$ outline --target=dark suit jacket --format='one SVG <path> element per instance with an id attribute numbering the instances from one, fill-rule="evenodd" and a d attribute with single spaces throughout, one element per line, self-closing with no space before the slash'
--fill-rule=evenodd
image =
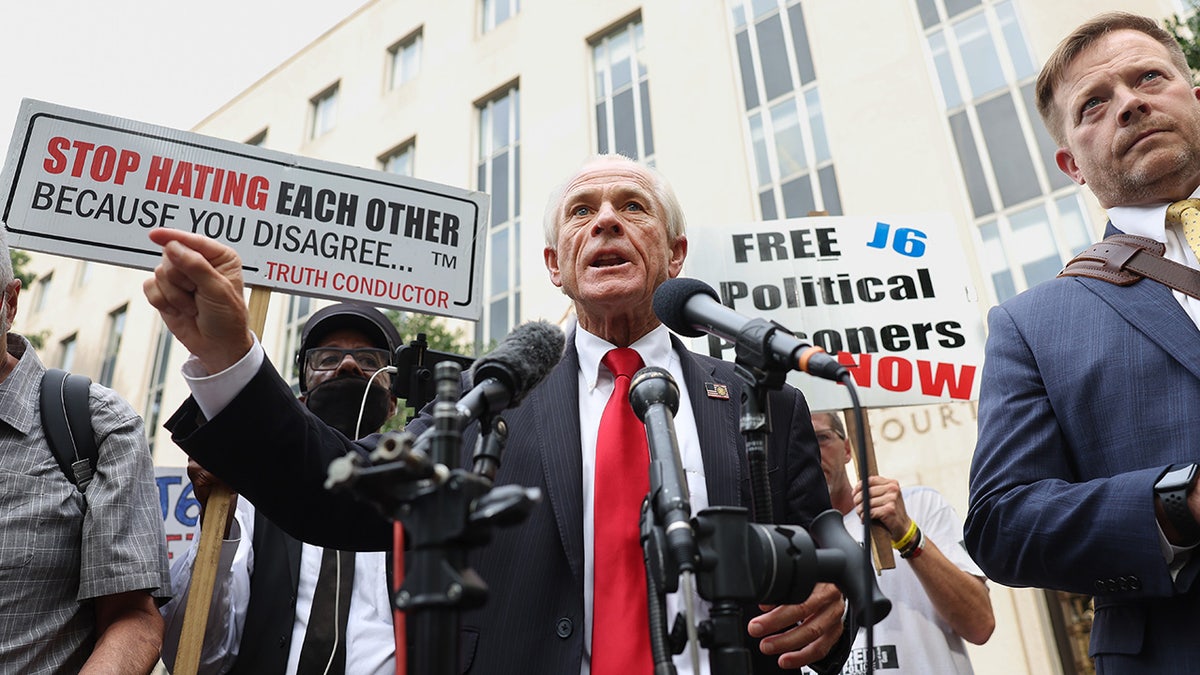
<path id="1" fill-rule="evenodd" d="M 583 512 L 578 410 L 578 358 L 571 340 L 562 361 L 519 406 L 505 413 L 511 433 L 495 483 L 540 487 L 544 499 L 523 523 L 497 531 L 491 542 L 472 553 L 471 564 L 491 588 L 486 606 L 463 614 L 463 670 L 472 673 L 579 673 L 583 651 Z M 202 424 L 195 402 L 189 399 L 167 424 L 179 446 L 263 510 L 272 521 L 304 540 L 336 548 L 381 549 L 390 546 L 390 524 L 371 507 L 323 489 L 326 466 L 338 454 L 373 446 L 376 439 L 370 436 L 359 448 L 306 412 L 268 362 L 260 372 L 217 418 Z M 750 505 L 748 470 L 738 422 L 742 386 L 731 364 L 689 352 L 675 340 L 697 422 L 711 505 Z M 773 433 L 768 438 L 769 473 L 775 522 L 805 524 L 830 505 L 806 403 L 798 390 L 788 387 L 770 396 Z M 707 398 L 704 385 L 707 381 L 728 385 L 730 400 Z M 774 659 L 761 659 L 754 672 L 772 672 Z M 470 431 L 462 444 L 467 453 L 474 447 Z M 419 432 L 424 424 L 418 419 L 409 428 Z"/>
<path id="2" fill-rule="evenodd" d="M 296 620 L 296 609 L 303 551 L 303 544 L 267 519 L 262 511 L 255 509 L 252 546 L 254 553 L 254 569 L 250 576 L 249 599 L 237 658 L 228 675 L 262 675 L 285 672 Z M 391 564 L 387 566 L 386 584 L 392 584 Z M 372 583 L 373 580 L 356 577 L 355 584 Z"/>
<path id="3" fill-rule="evenodd" d="M 256 510 L 253 542 L 255 566 L 250 581 L 250 597 L 237 659 L 229 675 L 280 673 L 285 672 L 294 627 L 302 544 L 269 521 L 261 511 Z"/>
<path id="4" fill-rule="evenodd" d="M 1095 596 L 1096 608 L 1090 651 L 1109 672 L 1200 673 L 1200 600 L 1194 582 L 1198 560 L 1191 561 L 1173 582 L 1161 552 L 1153 499 L 1153 484 L 1173 463 L 1195 462 L 1200 454 L 1200 334 L 1167 287 L 1146 278 L 1124 288 L 1091 278 L 1067 277 L 1044 283 L 991 310 L 979 406 L 979 437 L 971 468 L 970 503 L 965 525 L 965 545 L 989 577 L 1004 584 L 1058 589 Z"/>

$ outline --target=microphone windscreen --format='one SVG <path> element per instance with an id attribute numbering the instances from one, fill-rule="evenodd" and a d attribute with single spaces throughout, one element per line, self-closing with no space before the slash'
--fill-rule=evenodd
<path id="1" fill-rule="evenodd" d="M 479 358 L 472 367 L 472 381 L 478 383 L 490 377 L 506 380 L 512 391 L 511 407 L 515 405 L 548 374 L 561 359 L 566 339 L 561 329 L 555 325 L 545 321 L 535 321 L 519 325 L 491 352 Z"/>
<path id="2" fill-rule="evenodd" d="M 720 303 L 718 294 L 712 287 L 700 280 L 688 278 L 675 278 L 667 280 L 656 289 L 653 299 L 653 308 L 656 315 L 661 322 L 674 332 L 687 337 L 701 337 L 706 333 L 695 328 L 686 317 L 685 308 L 687 302 L 692 296 L 703 293 Z"/>
<path id="3" fill-rule="evenodd" d="M 651 405 L 658 403 L 664 404 L 669 410 L 673 418 L 678 413 L 680 396 L 678 386 L 670 372 L 660 367 L 648 366 L 637 371 L 631 380 L 629 396 L 630 404 L 639 420 L 645 422 L 645 415 Z"/>

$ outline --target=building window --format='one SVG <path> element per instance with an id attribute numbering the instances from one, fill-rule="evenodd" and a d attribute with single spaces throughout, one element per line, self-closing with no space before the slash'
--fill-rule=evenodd
<path id="1" fill-rule="evenodd" d="M 33 311 L 36 313 L 41 312 L 46 307 L 54 273 L 50 272 L 38 279 L 35 289 L 35 296 L 33 304 Z"/>
<path id="2" fill-rule="evenodd" d="M 379 164 L 381 169 L 386 172 L 409 177 L 414 175 L 415 140 L 409 140 L 390 151 L 379 157 Z"/>
<path id="3" fill-rule="evenodd" d="M 296 362 L 304 357 L 296 358 L 300 345 L 302 330 L 305 323 L 315 310 L 311 298 L 305 296 L 291 295 L 288 299 L 286 314 L 285 335 L 285 348 L 281 359 L 282 365 L 281 369 L 284 379 L 290 383 L 294 393 L 299 394 L 300 368 Z"/>
<path id="4" fill-rule="evenodd" d="M 804 217 L 815 211 L 840 216 L 842 210 L 833 161 L 824 124 L 814 65 L 811 55 L 800 0 L 730 0 L 742 93 L 747 119 L 748 154 L 754 167 L 753 178 L 762 219 Z"/>
<path id="5" fill-rule="evenodd" d="M 981 243 L 981 263 L 991 278 L 994 301 L 999 302 L 1057 274 L 1065 262 L 1088 245 L 1092 239 L 1078 187 L 1058 169 L 1054 157 L 1057 147 L 1037 115 L 1034 90 L 1037 71 L 1011 0 L 915 0 L 924 31 L 929 58 L 959 162 L 965 195 L 970 205 Z"/>
<path id="6" fill-rule="evenodd" d="M 422 43 L 422 29 L 418 29 L 412 34 L 401 40 L 389 48 L 389 74 L 388 87 L 390 91 L 415 78 L 419 71 L 420 66 Z"/>
<path id="7" fill-rule="evenodd" d="M 268 129 L 265 128 L 247 140 L 245 144 L 258 147 L 263 147 L 266 141 Z"/>
<path id="8" fill-rule="evenodd" d="M 108 319 L 108 329 L 99 379 L 99 383 L 107 387 L 112 386 L 116 368 L 116 362 L 124 329 L 127 312 L 127 304 L 110 313 Z"/>
<path id="9" fill-rule="evenodd" d="M 647 71 L 642 59 L 644 38 L 641 18 L 637 17 L 593 42 L 592 49 L 596 106 L 596 128 L 598 152 L 604 154 L 613 152 L 652 164 L 654 151 L 650 112 Z"/>
<path id="10" fill-rule="evenodd" d="M 310 111 L 311 123 L 309 136 L 310 140 L 318 138 L 332 129 L 336 123 L 339 84 L 335 84 L 310 100 Z"/>
<path id="11" fill-rule="evenodd" d="M 520 9 L 520 0 L 482 0 L 481 8 L 482 12 L 482 32 L 486 33 L 516 15 Z"/>
<path id="12" fill-rule="evenodd" d="M 75 288 L 83 288 L 90 280 L 94 271 L 94 263 L 87 261 L 80 261 L 76 274 L 75 281 Z"/>
<path id="13" fill-rule="evenodd" d="M 66 371 L 72 371 L 76 350 L 77 332 L 60 341 L 59 346 L 59 368 Z"/>
<path id="14" fill-rule="evenodd" d="M 482 349 L 501 340 L 510 330 L 520 316 L 520 241 L 519 126 L 518 87 L 514 84 L 496 96 L 478 104 L 479 134 L 479 158 L 477 168 L 477 189 L 491 195 L 491 220 L 488 232 L 487 259 L 485 273 L 485 295 L 487 299 L 483 319 L 477 323 L 476 334 L 477 347 Z"/>
<path id="15" fill-rule="evenodd" d="M 154 447 L 155 432 L 158 428 L 161 414 L 163 396 L 168 375 L 168 363 L 170 355 L 170 349 L 173 341 L 171 334 L 163 324 L 159 329 L 150 376 L 145 416 L 146 422 L 145 426 L 149 448 L 153 454 Z"/>

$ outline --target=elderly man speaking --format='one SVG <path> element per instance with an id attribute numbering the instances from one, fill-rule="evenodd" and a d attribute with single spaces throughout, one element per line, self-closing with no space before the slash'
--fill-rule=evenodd
<path id="1" fill-rule="evenodd" d="M 681 272 L 688 248 L 681 207 L 668 183 L 654 170 L 620 156 L 601 156 L 588 161 L 551 196 L 547 210 L 544 258 L 551 282 L 573 301 L 577 318 L 561 361 L 518 407 L 506 413 L 510 435 L 497 482 L 539 487 L 547 498 L 523 523 L 505 530 L 472 555 L 472 565 L 490 586 L 488 603 L 462 615 L 461 669 L 473 673 L 574 673 L 604 675 L 651 672 L 644 575 L 637 540 L 637 510 L 647 490 L 649 458 L 645 448 L 625 456 L 630 444 L 609 441 L 610 416 L 628 418 L 627 377 L 645 364 L 665 368 L 681 386 L 681 406 L 675 422 L 694 505 L 749 505 L 748 469 L 738 423 L 741 386 L 731 364 L 689 352 L 657 319 L 651 306 L 656 287 Z M 205 401 L 197 390 L 168 424 L 177 443 L 284 527 L 303 539 L 335 547 L 388 547 L 389 523 L 366 505 L 322 489 L 327 463 L 342 453 L 374 447 L 374 436 L 355 445 L 306 414 L 265 358 L 247 328 L 239 258 L 219 243 L 179 231 L 158 229 L 149 236 L 163 247 L 163 260 L 145 286 L 147 298 L 195 358 L 186 368 L 226 381 L 225 394 Z M 771 395 L 772 430 L 768 450 L 775 522 L 805 524 L 830 506 L 807 406 L 799 391 L 789 387 Z M 822 585 L 803 603 L 772 608 L 748 621 L 748 634 L 756 639 L 756 673 L 816 663 L 841 644 L 844 601 L 833 586 Z M 727 384 L 729 397 L 707 397 L 705 383 Z M 416 419 L 408 428 L 417 433 L 428 426 L 428 417 Z M 837 649 L 830 668 L 839 667 L 846 651 Z M 681 673 L 693 672 L 686 659 L 675 659 Z"/>

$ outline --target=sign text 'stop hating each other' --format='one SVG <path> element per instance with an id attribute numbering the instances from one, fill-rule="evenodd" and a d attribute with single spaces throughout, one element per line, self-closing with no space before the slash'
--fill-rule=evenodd
<path id="1" fill-rule="evenodd" d="M 487 195 L 392 174 L 285 154 L 262 148 L 25 99 L 0 181 L 4 221 L 11 246 L 143 269 L 152 269 L 161 254 L 145 235 L 150 228 L 167 227 L 202 234 L 233 247 L 242 259 L 247 283 L 288 292 L 474 320 L 482 314 L 482 272 L 489 199 Z"/>

